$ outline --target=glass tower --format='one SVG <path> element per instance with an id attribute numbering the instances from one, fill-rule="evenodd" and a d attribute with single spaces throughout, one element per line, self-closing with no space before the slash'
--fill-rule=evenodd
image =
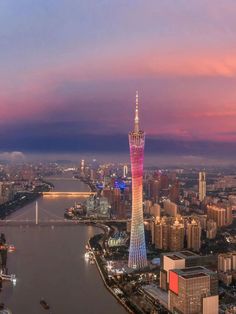
<path id="1" fill-rule="evenodd" d="M 139 130 L 138 98 L 138 92 L 136 92 L 136 104 L 134 126 L 134 130 L 129 133 L 130 158 L 131 158 L 132 185 L 132 208 L 131 231 L 128 266 L 134 269 L 139 269 L 147 266 L 147 260 L 145 240 L 144 230 L 143 211 L 143 161 L 144 153 L 145 135 L 143 131 Z"/>

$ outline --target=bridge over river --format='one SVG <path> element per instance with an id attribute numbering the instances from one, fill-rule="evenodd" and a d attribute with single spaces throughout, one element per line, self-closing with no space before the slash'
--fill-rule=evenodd
<path id="1" fill-rule="evenodd" d="M 69 220 L 55 214 L 43 208 L 39 208 L 38 203 L 36 200 L 35 209 L 35 219 L 29 219 L 26 215 L 30 213 L 30 211 L 32 215 L 32 209 L 25 213 L 19 213 L 18 215 L 14 215 L 14 219 L 6 219 L 0 220 L 0 226 L 37 226 L 73 226 L 81 224 L 96 224 L 119 223 L 125 223 L 130 221 L 130 219 L 78 219 L 74 219 Z M 39 212 L 42 212 L 46 218 L 42 219 L 39 219 Z M 143 221 L 149 221 L 154 218 L 147 218 Z"/>
<path id="2" fill-rule="evenodd" d="M 90 192 L 92 191 L 86 192 L 67 192 L 55 191 L 51 191 L 49 192 L 43 192 L 42 195 L 45 196 L 60 197 L 69 196 L 69 197 L 71 196 L 76 197 L 74 196 L 79 197 L 84 197 L 86 198 L 90 196 L 90 195 L 94 195 L 97 193 L 95 192 Z"/>
<path id="3" fill-rule="evenodd" d="M 0 220 L 0 226 L 39 226 L 37 225 L 44 226 L 72 226 L 80 224 L 103 224 L 115 222 L 119 223 L 124 223 L 130 221 L 130 219 L 75 219 L 73 220 L 65 219 L 61 216 L 57 215 L 46 209 L 42 208 L 39 209 L 38 203 L 36 200 L 35 207 L 35 214 L 34 212 L 35 217 L 30 219 L 29 220 L 28 215 L 32 216 L 32 208 L 25 212 L 14 215 L 13 219 L 9 218 Z M 40 212 L 44 214 L 44 218 L 39 220 L 39 214 Z"/>

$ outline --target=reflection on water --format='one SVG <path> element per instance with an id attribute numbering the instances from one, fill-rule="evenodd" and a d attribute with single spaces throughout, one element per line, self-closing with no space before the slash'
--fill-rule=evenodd
<path id="1" fill-rule="evenodd" d="M 5 227 L 0 230 L 6 234 L 8 243 L 13 243 L 16 247 L 16 252 L 8 254 L 8 268 L 11 273 L 16 273 L 18 280 L 15 288 L 9 283 L 4 283 L 3 290 L 0 295 L 1 301 L 10 307 L 14 314 L 38 314 L 46 312 L 39 304 L 40 298 L 44 298 L 52 307 L 51 314 L 87 313 L 91 314 L 110 313 L 125 313 L 124 309 L 116 301 L 105 288 L 95 266 L 85 262 L 84 257 L 84 248 L 87 241 L 95 232 L 101 232 L 100 230 L 89 226 L 66 226 L 42 227 L 38 226 L 24 227 Z M 42 198 L 38 199 L 39 209 L 39 219 L 45 219 L 48 211 L 53 215 L 63 217 L 64 209 L 72 205 L 80 199 L 63 197 L 61 198 Z M 57 181 L 55 184 L 62 190 L 73 188 L 82 191 L 88 188 L 81 183 L 73 181 Z M 12 218 L 17 219 L 17 215 L 24 215 L 31 219 L 35 218 L 34 204 L 31 204 L 13 214 Z"/>

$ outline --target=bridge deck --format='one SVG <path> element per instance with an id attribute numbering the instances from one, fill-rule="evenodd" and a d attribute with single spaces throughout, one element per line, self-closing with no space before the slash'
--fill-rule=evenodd
<path id="1" fill-rule="evenodd" d="M 37 225 L 35 221 L 36 220 L 0 220 L 0 226 L 58 226 L 71 226 L 83 224 L 94 224 L 119 223 L 125 223 L 131 220 L 129 219 L 101 219 L 94 220 L 86 219 L 80 220 L 66 220 L 60 219 L 62 220 L 51 220 L 39 221 Z M 145 219 L 145 221 L 149 221 L 151 219 Z"/>
<path id="2" fill-rule="evenodd" d="M 86 192 L 65 192 L 57 191 L 59 192 L 55 191 L 52 191 L 48 192 L 43 192 L 42 195 L 45 196 L 74 196 L 85 197 L 89 197 L 90 195 L 94 195 L 97 193 L 95 192 L 90 192 L 92 191 Z"/>

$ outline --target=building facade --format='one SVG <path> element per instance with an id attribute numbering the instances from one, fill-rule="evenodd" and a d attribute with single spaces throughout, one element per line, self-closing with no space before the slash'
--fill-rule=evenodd
<path id="1" fill-rule="evenodd" d="M 169 309 L 172 313 L 191 314 L 201 313 L 202 314 L 215 314 L 219 312 L 218 280 L 216 273 L 204 267 L 197 266 L 188 268 L 171 270 L 169 273 L 169 286 L 168 299 Z"/>
<path id="2" fill-rule="evenodd" d="M 206 196 L 206 173 L 204 172 L 199 172 L 199 200 L 202 202 Z"/>

